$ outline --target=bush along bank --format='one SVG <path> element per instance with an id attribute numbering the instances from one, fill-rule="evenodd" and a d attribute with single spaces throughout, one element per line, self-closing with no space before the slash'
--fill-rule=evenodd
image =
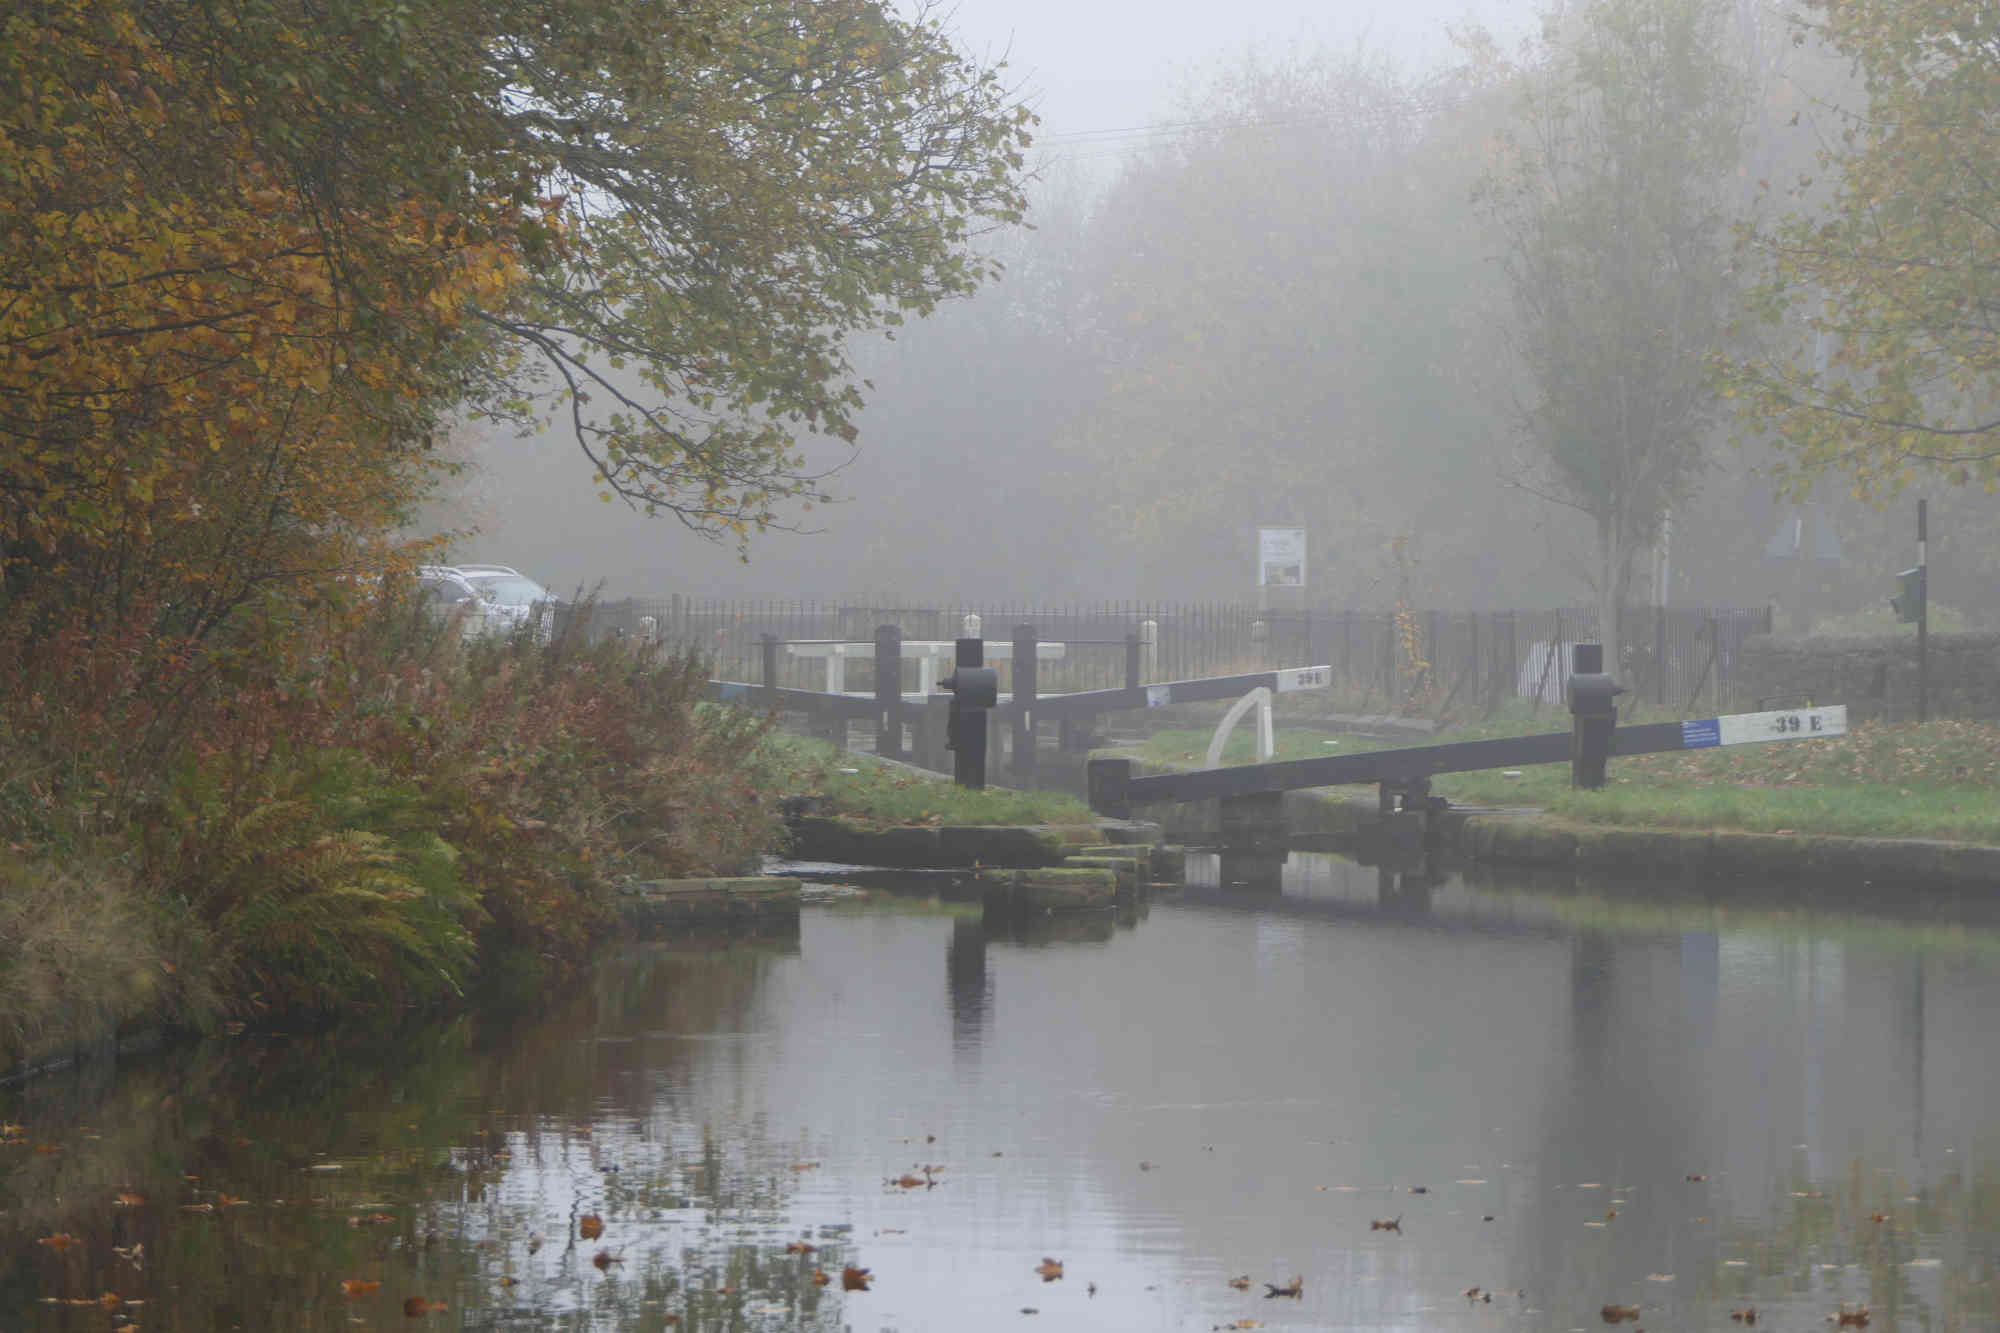
<path id="1" fill-rule="evenodd" d="M 530 997 L 575 972 L 613 918 L 611 886 L 624 879 L 744 873 L 781 840 L 781 816 L 761 769 L 762 718 L 697 703 L 706 672 L 690 657 L 639 658 L 615 643 L 589 644 L 581 615 L 547 643 L 530 627 L 514 637 L 469 640 L 390 595 L 343 605 L 253 607 L 214 642 L 162 636 L 137 614 L 108 629 L 77 621 L 0 641 L 0 1069 L 45 1059 L 144 1029 L 388 1016 L 478 998 Z"/>

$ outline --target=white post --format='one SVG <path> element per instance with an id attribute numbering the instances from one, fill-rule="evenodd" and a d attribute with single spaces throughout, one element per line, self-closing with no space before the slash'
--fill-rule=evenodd
<path id="1" fill-rule="evenodd" d="M 971 638 L 982 638 L 981 628 L 982 624 L 981 617 L 976 613 L 968 613 L 963 617 L 962 626 L 962 637 Z"/>
<path id="2" fill-rule="evenodd" d="M 1159 629 L 1157 621 L 1149 618 L 1140 622 L 1139 633 L 1141 644 L 1141 682 L 1152 681 L 1158 679 L 1158 651 Z"/>

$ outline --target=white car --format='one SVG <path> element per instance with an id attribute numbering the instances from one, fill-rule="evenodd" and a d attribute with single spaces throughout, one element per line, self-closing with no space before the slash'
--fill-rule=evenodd
<path id="1" fill-rule="evenodd" d="M 487 608 L 489 617 L 509 628 L 528 620 L 537 608 L 551 605 L 555 599 L 545 587 L 511 567 L 481 564 L 463 565 L 453 567 L 480 597 Z"/>
<path id="2" fill-rule="evenodd" d="M 537 607 L 552 604 L 553 598 L 543 586 L 508 566 L 475 564 L 452 566 L 421 566 L 417 572 L 419 588 L 427 603 L 445 616 L 462 615 L 465 633 L 473 637 L 509 633 L 533 616 Z M 544 616 L 540 636 L 548 638 L 548 618 Z"/>

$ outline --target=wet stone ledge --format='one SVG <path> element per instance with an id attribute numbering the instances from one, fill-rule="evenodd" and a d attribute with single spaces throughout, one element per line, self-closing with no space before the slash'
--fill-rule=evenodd
<path id="1" fill-rule="evenodd" d="M 801 881 L 795 878 L 774 877 L 714 877 L 633 882 L 618 889 L 617 908 L 624 923 L 643 929 L 667 926 L 739 926 L 761 928 L 797 924 L 801 898 Z"/>
<path id="2" fill-rule="evenodd" d="M 1123 875 L 1113 866 L 1071 866 L 981 870 L 980 876 L 986 908 L 1012 914 L 1029 915 L 1104 910 L 1114 908 L 1121 899 L 1121 879 L 1125 881 L 1124 895 L 1129 897 L 1136 886 L 1136 875 Z"/>
<path id="3" fill-rule="evenodd" d="M 1059 865 L 1080 847 L 1108 840 L 1147 843 L 1158 832 L 1154 826 L 1137 824 L 1018 826 L 875 826 L 839 816 L 801 815 L 788 821 L 790 843 L 787 854 L 793 859 L 906 869 L 995 867 L 1028 868 Z"/>

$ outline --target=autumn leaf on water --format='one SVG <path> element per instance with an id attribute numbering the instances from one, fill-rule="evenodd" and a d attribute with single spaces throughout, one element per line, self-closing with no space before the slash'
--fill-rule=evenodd
<path id="1" fill-rule="evenodd" d="M 78 1243 L 76 1238 L 68 1233 L 55 1233 L 49 1236 L 39 1238 L 37 1243 L 47 1247 L 56 1252 L 60 1253 Z"/>
<path id="2" fill-rule="evenodd" d="M 115 1194 L 114 1205 L 126 1207 L 136 1207 L 143 1206 L 148 1200 L 143 1193 L 128 1191 L 120 1191 Z"/>
<path id="3" fill-rule="evenodd" d="M 842 1286 L 844 1291 L 869 1290 L 872 1279 L 871 1270 L 850 1265 L 844 1267 L 842 1273 Z"/>
<path id="4" fill-rule="evenodd" d="M 1279 1297 L 1302 1298 L 1302 1276 L 1296 1274 L 1289 1284 L 1281 1286 L 1277 1284 L 1266 1282 L 1266 1299 Z"/>
<path id="5" fill-rule="evenodd" d="M 432 1312 L 445 1310 L 447 1306 L 446 1302 L 439 1300 L 429 1300 L 420 1296 L 413 1296 L 406 1298 L 403 1307 L 404 1314 L 409 1317 L 420 1317 Z"/>
<path id="6" fill-rule="evenodd" d="M 1400 1217 L 1392 1219 L 1382 1220 L 1370 1220 L 1370 1231 L 1386 1231 L 1400 1234 Z"/>
<path id="7" fill-rule="evenodd" d="M 1251 1285 L 1251 1278 L 1247 1274 L 1228 1279 L 1228 1285 L 1232 1288 L 1238 1290 L 1247 1290 Z"/>
<path id="8" fill-rule="evenodd" d="M 607 1250 L 599 1250 L 593 1258 L 592 1263 L 601 1271 L 607 1271 L 612 1265 L 622 1263 L 623 1259 L 622 1255 L 615 1255 Z"/>
<path id="9" fill-rule="evenodd" d="M 1054 1258 L 1045 1256 L 1042 1261 L 1034 1270 L 1042 1279 L 1045 1283 L 1052 1282 L 1064 1276 L 1064 1267 L 1062 1262 Z"/>
<path id="10" fill-rule="evenodd" d="M 803 1172 L 818 1169 L 822 1163 L 816 1161 L 801 1161 L 790 1164 L 789 1169 L 794 1172 Z"/>
<path id="11" fill-rule="evenodd" d="M 1757 1309 L 1753 1306 L 1732 1310 L 1730 1316 L 1731 1320 L 1748 1325 L 1755 1325 L 1758 1318 Z"/>
<path id="12" fill-rule="evenodd" d="M 907 1173 L 888 1182 L 892 1185 L 900 1187 L 907 1190 L 921 1187 L 928 1188 L 933 1186 L 935 1182 L 918 1175 Z"/>
<path id="13" fill-rule="evenodd" d="M 1640 1316 L 1639 1306 L 1633 1305 L 1625 1305 L 1607 1304 L 1601 1308 L 1600 1315 L 1606 1324 L 1615 1324 L 1626 1321 L 1636 1321 Z"/>
<path id="14" fill-rule="evenodd" d="M 381 1281 L 355 1278 L 342 1280 L 340 1285 L 344 1295 L 351 1298 L 371 1295 L 380 1290 Z"/>
<path id="15" fill-rule="evenodd" d="M 823 1269 L 815 1268 L 812 1275 L 812 1280 L 816 1286 L 824 1287 L 829 1284 L 831 1278 Z"/>
<path id="16" fill-rule="evenodd" d="M 601 1236 L 604 1229 L 602 1220 L 598 1215 L 592 1214 L 582 1215 L 578 1222 L 578 1235 L 585 1240 L 594 1240 Z"/>

